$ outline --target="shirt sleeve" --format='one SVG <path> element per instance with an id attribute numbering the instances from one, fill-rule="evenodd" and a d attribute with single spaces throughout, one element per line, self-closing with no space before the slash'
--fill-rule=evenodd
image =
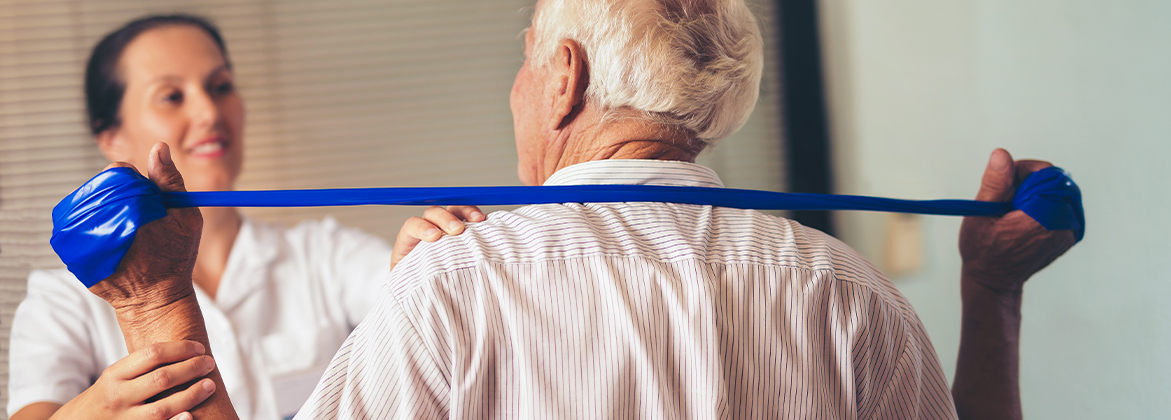
<path id="1" fill-rule="evenodd" d="M 389 275 L 392 249 L 388 243 L 380 238 L 366 233 L 358 229 L 341 227 L 333 218 L 327 218 L 325 222 L 330 240 L 334 245 L 330 255 L 333 275 L 339 289 L 347 321 L 352 328 L 358 325 L 374 305 L 380 288 Z"/>
<path id="2" fill-rule="evenodd" d="M 377 305 L 347 339 L 332 361 L 312 395 L 297 415 L 297 419 L 368 418 L 391 419 L 440 419 L 448 417 L 448 382 L 444 371 L 412 323 L 392 296 L 384 291 Z"/>
<path id="3" fill-rule="evenodd" d="M 10 339 L 9 357 L 8 410 L 9 415 L 34 402 L 51 402 L 64 404 L 92 385 L 104 367 L 99 367 L 94 355 L 94 346 L 90 334 L 88 305 L 82 292 L 88 293 L 73 276 L 55 271 L 35 271 L 29 276 L 28 293 L 15 312 Z"/>
<path id="4" fill-rule="evenodd" d="M 865 331 L 853 347 L 854 372 L 857 395 L 858 418 L 881 419 L 957 419 L 948 383 L 937 355 L 920 320 L 903 298 L 889 295 L 872 300 L 873 306 L 868 308 Z"/>

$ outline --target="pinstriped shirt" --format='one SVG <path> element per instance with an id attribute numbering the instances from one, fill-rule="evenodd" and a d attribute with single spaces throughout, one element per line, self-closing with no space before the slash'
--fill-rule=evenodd
<path id="1" fill-rule="evenodd" d="M 910 306 L 884 275 L 842 242 L 798 223 L 748 210 L 665 203 L 572 203 L 528 206 L 509 212 L 497 212 L 458 235 L 417 247 L 393 272 L 374 309 L 345 342 L 298 418 L 719 418 L 952 419 L 956 415 L 945 377 L 922 324 Z M 644 184 L 721 187 L 718 177 L 709 169 L 692 163 L 637 160 L 603 160 L 571 166 L 555 173 L 545 184 Z"/>

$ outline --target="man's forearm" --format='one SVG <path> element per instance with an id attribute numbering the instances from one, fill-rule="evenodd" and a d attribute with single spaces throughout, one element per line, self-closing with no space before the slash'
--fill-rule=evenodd
<path id="1" fill-rule="evenodd" d="M 1019 382 L 1019 350 L 1022 291 L 1000 291 L 989 288 L 972 279 L 965 273 L 961 286 L 963 304 L 961 338 L 954 383 L 952 392 L 960 418 L 964 420 L 983 419 L 1021 419 L 1022 415 Z"/>
<path id="2" fill-rule="evenodd" d="M 126 307 L 116 309 L 117 317 L 129 351 L 132 352 L 155 343 L 185 340 L 197 341 L 204 345 L 208 355 L 213 355 L 207 334 L 203 316 L 193 292 L 162 305 L 148 308 Z M 217 366 L 207 377 L 215 382 L 216 390 L 208 399 L 190 411 L 196 419 L 238 419 L 228 395 Z"/>

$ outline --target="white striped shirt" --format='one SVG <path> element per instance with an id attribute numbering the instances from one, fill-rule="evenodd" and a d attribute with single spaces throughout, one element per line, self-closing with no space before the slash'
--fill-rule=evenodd
<path id="1" fill-rule="evenodd" d="M 956 417 L 946 380 L 920 320 L 887 278 L 846 245 L 818 231 L 755 211 L 666 203 L 541 204 L 492 214 L 486 222 L 471 224 L 464 234 L 417 247 L 394 271 L 375 308 L 346 341 L 298 418 L 833 418 L 948 419 Z M 705 167 L 690 163 L 634 160 L 604 160 L 575 165 L 555 173 L 545 185 L 621 183 L 721 187 L 718 177 Z"/>

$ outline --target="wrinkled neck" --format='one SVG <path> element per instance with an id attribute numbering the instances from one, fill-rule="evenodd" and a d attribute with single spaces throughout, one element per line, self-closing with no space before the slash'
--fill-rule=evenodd
<path id="1" fill-rule="evenodd" d="M 591 106 L 587 106 L 575 120 L 559 132 L 546 162 L 547 173 L 544 174 L 546 179 L 558 170 L 576 164 L 592 161 L 612 159 L 645 159 L 693 162 L 705 145 L 702 141 L 697 141 L 691 133 L 640 119 L 630 118 L 619 118 L 615 120 L 607 120 Z"/>

